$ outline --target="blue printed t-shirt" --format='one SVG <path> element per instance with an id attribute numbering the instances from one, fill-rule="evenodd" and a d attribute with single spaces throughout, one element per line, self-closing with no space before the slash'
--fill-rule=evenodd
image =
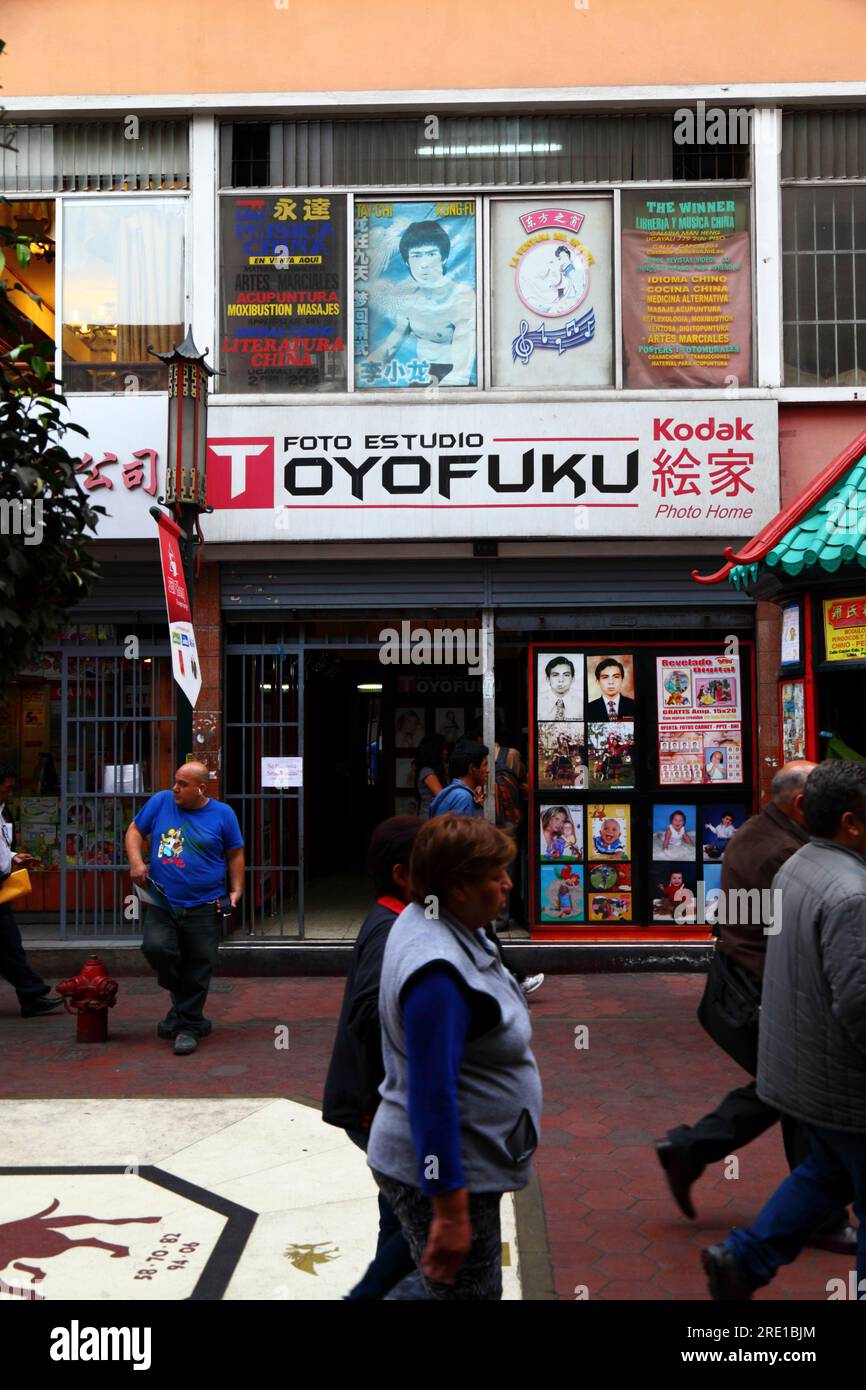
<path id="1" fill-rule="evenodd" d="M 155 794 L 134 816 L 135 825 L 151 842 L 149 876 L 163 889 L 173 906 L 190 907 L 213 901 L 226 893 L 226 853 L 244 845 L 236 814 L 224 803 L 211 798 L 201 809 L 184 810 L 177 805 L 171 790 Z"/>

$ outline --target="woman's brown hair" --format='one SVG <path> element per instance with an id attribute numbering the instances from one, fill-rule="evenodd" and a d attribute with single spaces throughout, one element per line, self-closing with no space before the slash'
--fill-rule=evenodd
<path id="1" fill-rule="evenodd" d="M 412 900 L 423 905 L 431 895 L 446 900 L 453 888 L 465 882 L 479 880 L 493 869 L 506 867 L 515 856 L 515 845 L 508 836 L 482 818 L 446 814 L 427 821 L 417 835 L 410 860 L 410 892 Z"/>

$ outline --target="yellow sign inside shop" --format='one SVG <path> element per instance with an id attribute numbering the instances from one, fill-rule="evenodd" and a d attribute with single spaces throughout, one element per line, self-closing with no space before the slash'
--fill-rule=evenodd
<path id="1" fill-rule="evenodd" d="M 823 612 L 826 661 L 837 661 L 866 660 L 866 596 L 826 599 L 823 603 Z"/>

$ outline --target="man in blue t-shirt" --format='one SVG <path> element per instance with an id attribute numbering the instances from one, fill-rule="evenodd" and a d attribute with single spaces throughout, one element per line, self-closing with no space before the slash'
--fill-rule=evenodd
<path id="1" fill-rule="evenodd" d="M 142 951 L 156 971 L 159 984 L 171 992 L 172 1008 L 157 1028 L 158 1037 L 175 1039 L 174 1053 L 183 1056 L 196 1050 L 198 1039 L 211 1032 L 211 1023 L 202 1016 L 220 939 L 218 905 L 226 895 L 226 872 L 232 909 L 243 895 L 244 843 L 236 815 L 227 805 L 207 795 L 208 771 L 202 763 L 190 762 L 177 769 L 173 790 L 155 793 L 137 813 L 126 833 L 125 845 L 133 882 L 146 896 Z M 150 863 L 145 865 L 143 856 L 145 839 L 150 841 Z"/>
<path id="2" fill-rule="evenodd" d="M 453 780 L 436 795 L 430 805 L 428 813 L 429 818 L 449 813 L 468 816 L 483 816 L 483 801 L 476 800 L 476 789 L 486 788 L 489 774 L 488 751 L 486 746 L 472 739 L 462 739 L 454 748 L 449 759 L 449 769 Z"/>

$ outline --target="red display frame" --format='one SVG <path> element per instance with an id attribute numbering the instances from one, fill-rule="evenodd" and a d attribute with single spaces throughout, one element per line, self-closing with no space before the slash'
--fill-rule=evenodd
<path id="1" fill-rule="evenodd" d="M 529 912 L 531 939 L 539 941 L 567 941 L 577 944 L 625 943 L 638 945 L 675 943 L 706 944 L 714 938 L 708 928 L 665 930 L 662 924 L 635 922 L 618 927 L 600 927 L 596 924 L 576 924 L 567 928 L 552 927 L 539 921 L 537 869 L 541 862 L 540 855 L 537 799 L 540 794 L 536 777 L 536 653 L 555 648 L 585 654 L 599 651 L 599 640 L 571 640 L 567 634 L 556 633 L 557 643 L 548 639 L 530 643 L 528 651 L 528 699 L 529 721 L 528 771 L 529 775 L 529 842 L 528 846 Z M 751 739 L 752 815 L 757 810 L 759 794 L 757 720 L 757 678 L 754 639 L 738 639 L 738 651 L 749 651 L 750 718 L 747 722 L 743 713 L 743 730 Z M 630 640 L 626 633 L 614 635 L 613 641 L 625 651 L 635 650 L 676 651 L 681 654 L 709 652 L 725 655 L 725 642 L 704 640 L 650 641 Z M 663 797 L 673 790 L 659 787 L 658 796 Z M 745 788 L 741 799 L 749 806 Z M 612 649 L 609 633 L 606 647 Z"/>

